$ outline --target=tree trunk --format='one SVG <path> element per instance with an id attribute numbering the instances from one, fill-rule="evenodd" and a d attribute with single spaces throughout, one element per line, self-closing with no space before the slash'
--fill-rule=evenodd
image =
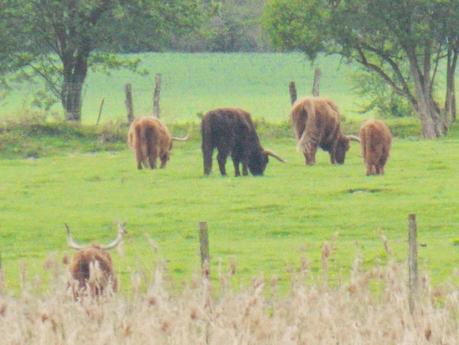
<path id="1" fill-rule="evenodd" d="M 81 121 L 82 95 L 82 91 L 85 79 L 86 79 L 88 66 L 87 65 L 90 49 L 85 46 L 74 58 L 74 54 L 67 54 L 63 60 L 64 79 L 62 89 L 61 101 L 65 112 L 65 118 L 69 121 Z"/>
<path id="2" fill-rule="evenodd" d="M 441 114 L 439 110 L 435 105 L 432 99 L 427 99 L 423 96 L 417 97 L 419 101 L 418 106 L 415 110 L 421 122 L 422 128 L 422 134 L 424 138 L 429 139 L 437 138 L 445 135 L 447 131 L 447 127 Z"/>
<path id="3" fill-rule="evenodd" d="M 83 82 L 78 82 L 64 81 L 62 93 L 62 103 L 65 113 L 65 119 L 69 121 L 81 121 L 82 94 Z"/>
<path id="4" fill-rule="evenodd" d="M 449 48 L 447 58 L 447 81 L 446 85 L 447 87 L 445 101 L 445 112 L 448 119 L 453 123 L 456 119 L 456 106 L 455 83 L 455 73 L 457 62 L 458 54 L 457 56 L 457 51 L 450 49 Z"/>
<path id="5" fill-rule="evenodd" d="M 418 116 L 421 122 L 422 128 L 422 134 L 424 138 L 430 139 L 440 137 L 446 134 L 448 126 L 438 106 L 433 99 L 432 92 L 430 85 L 430 75 L 429 70 L 425 70 L 423 75 L 420 71 L 415 54 L 408 54 L 411 75 L 414 83 L 417 102 L 416 106 L 413 106 L 415 112 Z"/>
<path id="6" fill-rule="evenodd" d="M 321 70 L 318 68 L 316 68 L 314 74 L 314 79 L 313 84 L 312 93 L 314 97 L 319 97 L 320 93 L 320 84 Z"/>

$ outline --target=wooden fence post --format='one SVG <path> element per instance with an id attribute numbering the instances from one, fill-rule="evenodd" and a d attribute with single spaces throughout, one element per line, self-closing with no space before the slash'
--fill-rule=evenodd
<path id="1" fill-rule="evenodd" d="M 97 119 L 96 126 L 98 126 L 100 121 L 103 109 L 104 104 L 104 100 L 106 99 L 102 98 L 99 109 L 98 117 Z"/>
<path id="2" fill-rule="evenodd" d="M 319 68 L 316 68 L 314 74 L 314 79 L 313 84 L 312 93 L 314 97 L 318 97 L 320 93 L 320 82 L 321 72 Z"/>
<path id="3" fill-rule="evenodd" d="M 291 81 L 289 84 L 289 92 L 292 106 L 296 101 L 297 99 L 297 93 L 295 81 Z"/>
<path id="4" fill-rule="evenodd" d="M 128 124 L 129 123 L 130 125 L 134 119 L 133 99 L 132 94 L 132 85 L 129 83 L 128 82 L 125 86 L 125 92 L 126 96 L 125 103 L 127 111 Z"/>
<path id="5" fill-rule="evenodd" d="M 203 276 L 208 277 L 209 277 L 210 273 L 209 246 L 208 237 L 208 226 L 207 222 L 201 221 L 199 224 L 199 230 L 200 250 L 201 262 L 202 272 Z"/>
<path id="6" fill-rule="evenodd" d="M 155 87 L 153 97 L 153 117 L 160 118 L 160 100 L 161 80 L 161 74 L 156 74 L 155 77 Z"/>
<path id="7" fill-rule="evenodd" d="M 411 314 L 414 310 L 415 306 L 415 301 L 418 289 L 418 271 L 417 248 L 417 233 L 416 214 L 410 214 L 408 218 L 409 222 L 409 237 L 408 235 L 409 243 L 409 254 L 408 258 L 409 278 L 409 305 Z"/>

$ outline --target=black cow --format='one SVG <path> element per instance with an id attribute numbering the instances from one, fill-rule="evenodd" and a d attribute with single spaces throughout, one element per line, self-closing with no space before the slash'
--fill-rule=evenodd
<path id="1" fill-rule="evenodd" d="M 248 175 L 248 170 L 254 175 L 263 175 L 265 169 L 268 162 L 268 156 L 271 156 L 282 162 L 286 162 L 272 151 L 263 149 L 249 113 L 241 109 L 231 108 L 214 109 L 206 113 L 202 120 L 201 126 L 202 142 L 202 148 L 204 164 L 204 175 L 210 174 L 212 165 L 212 156 L 214 148 L 217 148 L 218 152 L 217 158 L 221 174 L 226 176 L 226 171 L 225 166 L 227 158 L 230 154 L 233 161 L 235 172 L 235 176 L 240 176 L 239 164 L 242 163 L 242 175 Z"/>

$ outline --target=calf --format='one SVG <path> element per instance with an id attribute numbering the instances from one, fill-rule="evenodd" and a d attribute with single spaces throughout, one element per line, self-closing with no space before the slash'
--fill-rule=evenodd
<path id="1" fill-rule="evenodd" d="M 159 158 L 161 162 L 160 168 L 164 168 L 169 160 L 172 147 L 172 141 L 186 141 L 188 136 L 182 138 L 172 137 L 167 127 L 158 119 L 151 117 L 141 117 L 135 119 L 131 124 L 128 133 L 128 144 L 135 152 L 138 170 L 143 168 L 141 167 L 148 167 L 152 169 L 155 169 L 157 165 L 156 161 Z"/>
<path id="2" fill-rule="evenodd" d="M 362 154 L 366 168 L 366 175 L 384 175 L 384 167 L 388 159 L 390 151 L 392 138 L 390 130 L 386 124 L 379 120 L 368 120 L 360 127 L 360 137 L 362 149 Z"/>

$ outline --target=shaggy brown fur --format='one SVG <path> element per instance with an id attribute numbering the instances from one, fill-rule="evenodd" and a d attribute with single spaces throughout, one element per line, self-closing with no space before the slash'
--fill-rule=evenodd
<path id="1" fill-rule="evenodd" d="M 78 291 L 85 290 L 88 286 L 91 297 L 99 295 L 111 284 L 112 291 L 117 291 L 117 280 L 114 273 L 110 254 L 102 249 L 97 244 L 78 251 L 74 254 L 69 267 L 70 272 L 72 277 L 78 284 L 74 290 L 74 294 L 76 297 Z"/>
<path id="2" fill-rule="evenodd" d="M 107 245 L 101 245 L 95 244 L 88 246 L 84 246 L 80 245 L 73 240 L 69 227 L 65 225 L 67 233 L 67 242 L 70 248 L 77 250 L 70 263 L 69 269 L 73 282 L 71 285 L 74 297 L 77 298 L 81 292 L 86 291 L 91 296 L 97 296 L 103 293 L 109 286 L 114 293 L 117 289 L 117 280 L 114 273 L 111 256 L 107 251 L 118 246 L 124 236 L 127 232 L 123 224 L 119 224 L 118 229 L 118 234 L 115 240 Z"/>
<path id="3" fill-rule="evenodd" d="M 217 147 L 218 153 L 217 158 L 221 175 L 226 175 L 226 170 L 225 166 L 228 155 L 231 155 L 235 171 L 235 176 L 240 176 L 239 164 L 242 164 L 242 175 L 248 175 L 248 169 L 254 175 L 263 175 L 265 169 L 268 163 L 268 155 L 282 161 L 282 159 L 271 151 L 263 149 L 249 113 L 241 109 L 231 108 L 222 108 L 210 111 L 203 117 L 201 125 L 203 159 L 204 163 L 204 174 L 207 175 L 211 173 L 213 149 Z"/>
<path id="4" fill-rule="evenodd" d="M 305 163 L 309 165 L 315 164 L 315 157 L 317 146 L 329 152 L 331 163 L 343 164 L 345 159 L 345 155 L 350 146 L 350 138 L 342 134 L 340 127 L 340 115 L 337 105 L 332 101 L 326 98 L 306 97 L 297 101 L 293 106 L 291 112 L 292 121 L 299 148 L 303 153 L 305 157 Z"/>
<path id="5" fill-rule="evenodd" d="M 368 120 L 360 127 L 360 135 L 362 150 L 362 154 L 366 168 L 366 175 L 384 175 L 384 168 L 389 156 L 391 146 L 392 136 L 389 128 L 384 122 L 377 120 Z"/>
<path id="6" fill-rule="evenodd" d="M 172 138 L 166 126 L 158 119 L 150 117 L 141 117 L 135 119 L 130 126 L 128 134 L 128 144 L 135 152 L 138 170 L 143 168 L 141 167 L 148 167 L 152 169 L 156 168 L 156 163 L 158 157 L 161 162 L 160 168 L 165 168 L 170 156 L 170 152 L 172 148 Z"/>

